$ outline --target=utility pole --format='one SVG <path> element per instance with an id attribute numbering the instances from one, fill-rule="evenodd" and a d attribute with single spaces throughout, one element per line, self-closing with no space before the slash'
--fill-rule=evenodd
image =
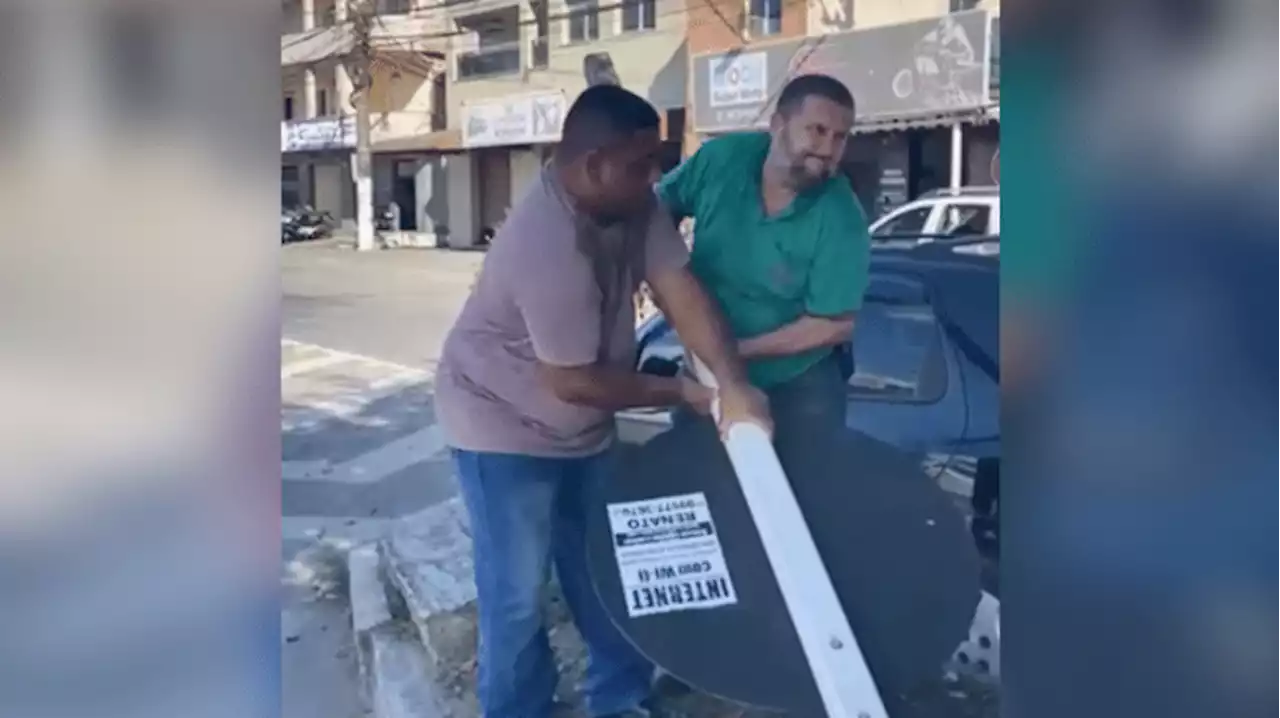
<path id="1" fill-rule="evenodd" d="M 369 94 L 372 83 L 371 69 L 372 53 L 371 29 L 374 15 L 374 6 L 371 0 L 350 0 L 353 35 L 355 42 L 350 64 L 353 93 L 351 99 L 356 118 L 356 142 L 355 159 L 353 167 L 356 196 L 357 239 L 356 246 L 358 251 L 374 250 L 373 195 L 371 144 L 371 125 L 369 105 Z"/>

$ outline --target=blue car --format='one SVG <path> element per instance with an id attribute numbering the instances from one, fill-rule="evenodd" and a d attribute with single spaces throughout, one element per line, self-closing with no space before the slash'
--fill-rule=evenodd
<path id="1" fill-rule="evenodd" d="M 870 280 L 851 346 L 846 348 L 852 358 L 852 374 L 847 384 L 848 426 L 919 457 L 927 470 L 945 489 L 963 499 L 971 513 L 974 536 L 982 553 L 993 560 L 998 553 L 998 482 L 1000 455 L 999 326 L 999 243 L 997 237 L 926 243 L 908 242 L 876 246 L 872 253 Z M 639 371 L 672 376 L 683 363 L 683 348 L 668 322 L 659 313 L 637 327 Z M 658 430 L 669 421 L 665 411 L 643 410 L 621 414 L 623 425 L 647 424 Z"/>

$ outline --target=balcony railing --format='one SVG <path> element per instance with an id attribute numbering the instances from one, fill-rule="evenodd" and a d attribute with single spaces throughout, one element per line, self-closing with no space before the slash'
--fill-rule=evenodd
<path id="1" fill-rule="evenodd" d="M 457 66 L 457 76 L 459 80 L 485 78 L 519 73 L 522 68 L 521 46 L 519 41 L 488 47 L 473 51 L 460 53 L 456 56 Z"/>

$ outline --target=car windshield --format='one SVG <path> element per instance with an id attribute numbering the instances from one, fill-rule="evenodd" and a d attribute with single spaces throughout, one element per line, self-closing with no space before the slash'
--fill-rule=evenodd
<path id="1" fill-rule="evenodd" d="M 932 206 L 922 206 L 898 211 L 898 213 L 890 215 L 874 230 L 873 237 L 887 239 L 900 237 L 917 236 L 923 233 L 932 210 Z"/>

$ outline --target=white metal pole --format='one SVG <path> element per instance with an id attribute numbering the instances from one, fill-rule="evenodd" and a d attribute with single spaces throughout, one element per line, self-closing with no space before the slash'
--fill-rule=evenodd
<path id="1" fill-rule="evenodd" d="M 728 427 L 723 442 L 751 514 L 829 718 L 888 718 L 883 702 L 837 596 L 766 430 L 752 423 L 741 423 Z M 691 354 L 696 377 L 705 385 L 716 388 L 718 383 L 703 362 Z M 719 418 L 718 401 L 713 404 L 713 413 Z"/>
<path id="2" fill-rule="evenodd" d="M 371 27 L 374 7 L 371 0 L 352 0 L 354 31 L 356 38 L 353 60 L 354 69 L 357 75 L 353 100 L 356 128 L 356 147 L 353 159 L 354 178 L 356 194 L 357 250 L 366 251 L 374 249 L 374 193 L 372 173 L 370 99 L 372 80 L 372 67 Z"/>
<path id="3" fill-rule="evenodd" d="M 950 188 L 957 191 L 962 187 L 963 177 L 963 127 L 961 122 L 956 122 L 951 127 L 950 164 Z"/>
<path id="4" fill-rule="evenodd" d="M 356 99 L 356 136 L 357 148 L 354 155 L 357 231 L 357 250 L 368 251 L 375 248 L 373 205 L 374 197 L 371 164 L 370 138 L 371 126 L 368 104 L 368 90 L 359 90 Z"/>

